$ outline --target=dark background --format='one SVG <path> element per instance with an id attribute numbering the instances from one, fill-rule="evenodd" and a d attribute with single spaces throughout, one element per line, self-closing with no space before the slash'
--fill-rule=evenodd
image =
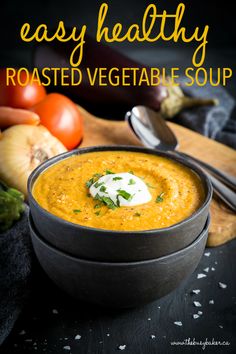
<path id="1" fill-rule="evenodd" d="M 34 26 L 45 23 L 51 28 L 57 26 L 59 20 L 63 20 L 66 26 L 79 26 L 86 24 L 89 33 L 94 34 L 96 30 L 97 16 L 100 5 L 105 1 L 109 6 L 109 10 L 106 23 L 110 26 L 117 22 L 121 22 L 125 29 L 133 23 L 140 23 L 147 4 L 155 3 L 160 13 L 166 8 L 167 13 L 175 13 L 177 7 L 180 1 L 176 0 L 162 1 L 118 0 L 97 1 L 91 0 L 83 1 L 79 0 L 71 1 L 58 1 L 52 0 L 30 1 L 20 1 L 14 0 L 3 2 L 1 12 L 4 16 L 0 20 L 1 42 L 1 48 L 5 50 L 18 47 L 22 47 L 19 35 L 20 29 L 23 23 L 28 22 Z M 226 1 L 222 2 L 214 1 L 185 1 L 186 9 L 182 24 L 187 27 L 188 33 L 192 33 L 195 27 L 199 26 L 201 30 L 206 25 L 210 26 L 209 36 L 208 38 L 209 42 L 208 46 L 213 48 L 216 47 L 219 49 L 227 46 L 232 47 L 236 42 L 234 1 Z M 157 47 L 163 45 L 163 43 L 158 42 L 153 46 Z M 145 43 L 145 47 L 154 45 Z M 137 43 L 128 46 L 137 46 Z M 182 43 L 177 43 L 177 48 Z M 118 45 L 123 47 L 123 44 Z"/>
<path id="2" fill-rule="evenodd" d="M 1 52 L 0 65 L 13 65 L 20 66 L 23 64 L 29 64 L 26 54 L 33 45 L 30 43 L 23 43 L 19 35 L 21 26 L 26 22 L 30 23 L 33 28 L 42 23 L 47 24 L 50 29 L 57 27 L 58 21 L 63 20 L 66 26 L 74 26 L 79 27 L 86 23 L 87 27 L 87 32 L 93 35 L 96 33 L 96 27 L 99 8 L 104 1 L 85 0 L 63 1 L 48 0 L 34 1 L 22 1 L 13 0 L 9 1 L 4 1 L 1 6 L 0 37 L 0 47 Z M 187 33 L 192 34 L 196 26 L 200 26 L 200 34 L 206 24 L 210 26 L 208 38 L 208 49 L 216 50 L 219 56 L 222 50 L 235 48 L 236 39 L 234 1 L 228 1 L 220 2 L 199 0 L 197 1 L 185 1 L 186 8 L 182 23 L 187 29 Z M 112 0 L 107 0 L 109 7 L 106 24 L 110 27 L 117 22 L 121 22 L 126 30 L 133 23 L 141 24 L 141 22 L 146 6 L 152 2 L 156 4 L 159 12 L 162 12 L 165 8 L 168 13 L 175 13 L 177 7 L 180 1 L 176 0 L 164 1 Z M 194 43 L 188 44 L 159 41 L 155 43 L 117 43 L 112 45 L 118 49 L 132 51 L 130 50 L 148 49 L 155 50 L 159 48 L 166 50 L 169 47 L 177 50 L 181 48 L 189 50 Z M 173 21 L 169 19 L 168 24 L 169 30 L 171 30 Z M 215 67 L 218 63 L 218 59 L 216 55 L 214 65 Z M 158 54 L 154 63 L 159 64 Z M 178 56 L 175 62 L 178 65 Z M 17 54 L 12 55 L 12 52 Z"/>

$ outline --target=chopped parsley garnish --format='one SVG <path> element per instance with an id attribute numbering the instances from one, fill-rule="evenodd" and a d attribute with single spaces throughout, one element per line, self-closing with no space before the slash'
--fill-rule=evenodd
<path id="1" fill-rule="evenodd" d="M 101 208 L 101 203 L 97 203 L 96 205 L 95 203 L 94 209 Z"/>
<path id="2" fill-rule="evenodd" d="M 140 217 L 141 215 L 141 213 L 137 212 L 133 215 L 136 217 Z"/>
<path id="3" fill-rule="evenodd" d="M 90 188 L 94 182 L 94 179 L 92 178 L 88 180 L 85 184 L 87 188 Z"/>
<path id="4" fill-rule="evenodd" d="M 124 178 L 120 177 L 114 177 L 113 179 L 114 181 L 118 180 L 122 180 Z"/>
<path id="5" fill-rule="evenodd" d="M 91 198 L 91 194 L 89 193 L 87 193 L 87 197 Z"/>
<path id="6" fill-rule="evenodd" d="M 157 188 L 148 183 L 146 183 L 149 188 L 155 189 Z"/>
<path id="7" fill-rule="evenodd" d="M 106 188 L 107 189 L 105 186 L 101 186 L 100 191 L 102 192 L 106 192 Z"/>
<path id="8" fill-rule="evenodd" d="M 99 214 L 100 216 L 100 211 L 96 211 L 94 214 L 98 216 Z"/>
<path id="9" fill-rule="evenodd" d="M 157 203 L 163 202 L 164 198 L 163 200 L 164 192 L 161 193 L 161 194 L 157 196 L 156 200 L 156 204 Z"/>
<path id="10" fill-rule="evenodd" d="M 105 197 L 102 197 L 102 201 L 106 204 L 109 209 L 113 209 L 113 210 L 117 207 L 111 198 L 107 197 L 103 196 Z"/>
<path id="11" fill-rule="evenodd" d="M 109 170 L 107 170 L 105 171 L 106 175 L 111 174 L 115 174 L 115 173 Z"/>
<path id="12" fill-rule="evenodd" d="M 120 204 L 119 195 L 117 195 L 116 204 L 117 202 L 117 207 L 120 207 Z"/>
<path id="13" fill-rule="evenodd" d="M 133 171 L 129 171 L 130 174 L 134 174 L 134 172 Z"/>
<path id="14" fill-rule="evenodd" d="M 89 179 L 85 184 L 87 188 L 90 188 L 92 185 L 93 184 L 101 177 L 102 177 L 102 174 L 98 173 L 95 173 L 92 178 Z"/>
<path id="15" fill-rule="evenodd" d="M 97 193 L 94 198 L 96 200 L 102 201 L 102 197 L 100 197 L 98 193 Z"/>
<path id="16" fill-rule="evenodd" d="M 104 182 L 99 182 L 101 183 L 97 182 L 94 184 L 95 189 L 96 188 L 98 188 L 104 184 Z"/>
<path id="17" fill-rule="evenodd" d="M 93 175 L 93 177 L 86 182 L 86 188 L 90 188 L 93 184 L 96 189 L 99 188 L 99 192 L 102 192 L 107 194 L 107 196 L 102 196 L 97 193 L 94 198 L 96 200 L 100 202 L 94 205 L 94 209 L 100 208 L 103 206 L 101 205 L 106 205 L 109 209 L 113 209 L 113 210 L 119 207 L 120 207 L 120 197 L 121 197 L 128 201 L 131 201 L 134 195 L 131 194 L 125 190 L 119 189 L 117 191 L 116 201 L 114 201 L 110 198 L 106 187 L 104 182 L 99 182 L 99 178 L 103 176 L 104 174 L 97 173 Z M 129 185 L 133 185 L 137 183 L 136 182 L 133 178 L 131 178 L 128 183 Z M 122 178 L 124 177 L 115 176 L 111 179 L 115 181 L 124 179 Z M 107 175 L 112 174 L 116 174 L 110 170 L 105 170 L 105 174 Z M 94 214 L 99 215 L 100 211 L 99 209 L 96 213 Z M 129 172 L 133 174 L 133 170 Z M 89 192 L 87 195 L 90 196 Z M 137 215 L 135 216 L 139 216 L 141 215 Z"/>
<path id="18" fill-rule="evenodd" d="M 117 207 L 111 198 L 104 196 L 99 196 L 98 192 L 95 197 L 95 199 L 100 201 L 104 203 L 109 209 L 113 209 L 113 210 Z"/>
<path id="19" fill-rule="evenodd" d="M 119 196 L 121 196 L 126 200 L 130 201 L 131 200 L 133 196 L 129 193 L 124 190 L 117 190 Z"/>
<path id="20" fill-rule="evenodd" d="M 75 209 L 72 211 L 76 214 L 81 212 L 81 210 L 79 209 Z"/>
<path id="21" fill-rule="evenodd" d="M 98 178 L 102 177 L 102 174 L 98 173 L 95 173 L 93 176 L 93 177 Z"/>

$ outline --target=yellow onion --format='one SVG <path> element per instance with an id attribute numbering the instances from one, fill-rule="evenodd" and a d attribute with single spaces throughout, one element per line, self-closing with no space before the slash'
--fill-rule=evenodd
<path id="1" fill-rule="evenodd" d="M 20 190 L 27 197 L 27 180 L 31 172 L 39 165 L 46 160 L 54 156 L 67 151 L 63 144 L 56 138 L 43 126 L 19 125 L 15 125 L 2 132 L 0 136 L 0 178 L 10 186 Z"/>

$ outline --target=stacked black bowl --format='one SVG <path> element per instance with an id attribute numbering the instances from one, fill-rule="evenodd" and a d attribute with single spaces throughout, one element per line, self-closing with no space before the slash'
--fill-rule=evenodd
<path id="1" fill-rule="evenodd" d="M 207 239 L 209 224 L 209 207 L 212 196 L 212 187 L 206 175 L 194 165 L 179 157 L 175 157 L 171 154 L 142 148 L 117 146 L 115 147 L 93 147 L 77 150 L 60 155 L 47 161 L 34 170 L 29 179 L 28 184 L 29 201 L 31 213 L 30 218 L 30 227 L 33 246 L 37 257 L 42 267 L 51 279 L 62 289 L 77 299 L 94 303 L 105 306 L 118 307 L 134 307 L 152 301 L 165 295 L 172 291 L 194 271 L 202 257 Z M 72 155 L 90 152 L 116 150 L 135 151 L 164 156 L 179 162 L 195 171 L 198 175 L 205 190 L 205 199 L 201 207 L 190 217 L 177 224 L 166 228 L 143 231 L 112 231 L 83 226 L 69 222 L 50 213 L 41 207 L 34 198 L 32 194 L 33 185 L 40 174 L 53 164 Z"/>

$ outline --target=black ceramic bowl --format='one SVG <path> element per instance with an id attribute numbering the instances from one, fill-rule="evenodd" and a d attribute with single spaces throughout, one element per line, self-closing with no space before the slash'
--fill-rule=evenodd
<path id="1" fill-rule="evenodd" d="M 119 262 L 146 260 L 163 256 L 181 249 L 192 243 L 201 232 L 206 222 L 209 211 L 209 207 L 212 196 L 212 187 L 206 175 L 198 168 L 181 157 L 173 156 L 173 154 L 140 147 L 122 146 L 105 146 L 101 147 L 92 147 L 76 150 L 59 155 L 45 162 L 33 171 L 28 180 L 28 192 L 30 208 L 35 226 L 39 232 L 50 244 L 67 253 L 85 259 Z M 87 227 L 72 223 L 62 219 L 52 214 L 41 207 L 33 197 L 31 192 L 34 183 L 37 178 L 45 169 L 63 159 L 75 154 L 82 154 L 94 151 L 115 151 L 134 151 L 163 156 L 179 162 L 195 171 L 200 177 L 205 190 L 206 197 L 202 205 L 193 215 L 179 223 L 167 228 L 149 230 L 145 231 L 131 231 L 127 232 L 106 230 L 95 228 Z"/>
<path id="2" fill-rule="evenodd" d="M 182 281 L 192 274 L 199 262 L 203 253 L 207 239 L 209 223 L 209 217 L 203 230 L 193 243 L 183 249 L 164 257 L 154 259 L 145 261 L 120 263 L 109 262 L 100 262 L 80 259 L 69 255 L 55 248 L 45 241 L 43 239 L 35 229 L 32 219 L 30 217 L 30 228 L 33 245 L 36 255 L 43 269 L 54 282 L 62 289 L 77 299 L 98 304 L 103 306 L 118 307 L 129 307 L 138 306 L 149 302 L 159 298 L 167 294 L 179 286 Z"/>

